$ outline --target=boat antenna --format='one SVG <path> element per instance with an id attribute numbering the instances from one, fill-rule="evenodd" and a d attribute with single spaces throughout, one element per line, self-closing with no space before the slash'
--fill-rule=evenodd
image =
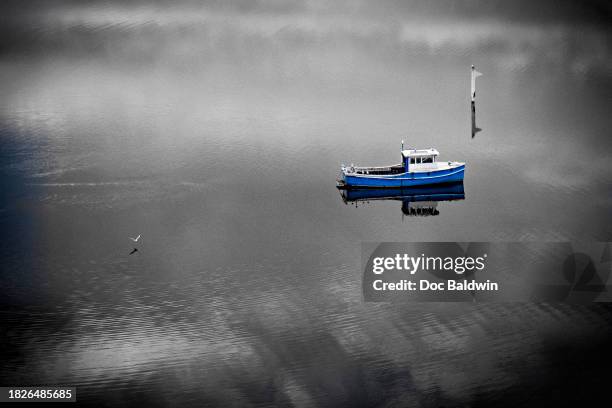
<path id="1" fill-rule="evenodd" d="M 404 148 L 404 140 L 402 140 L 401 143 L 401 149 L 403 152 Z"/>

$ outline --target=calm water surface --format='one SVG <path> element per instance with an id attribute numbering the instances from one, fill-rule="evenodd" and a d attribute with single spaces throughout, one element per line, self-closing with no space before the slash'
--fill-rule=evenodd
<path id="1" fill-rule="evenodd" d="M 532 304 L 420 304 L 410 308 L 361 301 L 360 250 L 362 241 L 559 241 L 611 239 L 611 58 L 609 30 L 594 23 L 509 19 L 504 13 L 469 17 L 457 11 L 416 17 L 405 11 L 355 9 L 351 18 L 333 8 L 314 9 L 132 8 L 70 6 L 6 18 L 4 30 L 15 33 L 14 42 L 5 39 L 0 57 L 0 176 L 3 182 L 0 203 L 3 366 L 0 370 L 1 385 L 75 384 L 80 401 L 109 404 L 260 406 L 452 405 L 469 403 L 567 401 L 569 391 L 550 397 L 545 390 L 581 378 L 581 367 L 597 366 L 611 330 L 611 309 Z M 440 149 L 442 159 L 467 162 L 463 200 L 438 202 L 436 216 L 403 216 L 400 200 L 345 204 L 334 184 L 341 163 L 373 165 L 399 163 L 401 139 L 410 147 Z M 472 138 L 469 99 L 469 67 L 473 62 L 484 75 L 477 84 L 476 125 L 483 129 Z M 143 235 L 134 255 L 128 236 Z"/>

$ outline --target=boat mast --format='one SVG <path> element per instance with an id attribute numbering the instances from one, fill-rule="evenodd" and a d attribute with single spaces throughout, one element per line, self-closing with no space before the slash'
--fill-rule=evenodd
<path id="1" fill-rule="evenodd" d="M 404 167 L 405 171 L 405 172 L 409 172 L 409 160 L 406 156 L 405 158 L 403 153 L 404 149 L 404 140 L 402 140 L 401 147 L 401 151 L 402 163 Z"/>

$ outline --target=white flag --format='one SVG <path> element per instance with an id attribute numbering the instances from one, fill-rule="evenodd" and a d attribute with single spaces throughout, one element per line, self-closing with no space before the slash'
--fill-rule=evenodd
<path id="1" fill-rule="evenodd" d="M 474 76 L 475 78 L 483 75 L 483 74 L 477 71 L 474 71 Z"/>

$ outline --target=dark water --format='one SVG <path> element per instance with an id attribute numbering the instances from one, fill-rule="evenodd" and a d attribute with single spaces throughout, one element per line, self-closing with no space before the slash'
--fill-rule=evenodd
<path id="1" fill-rule="evenodd" d="M 566 402 L 599 390 L 612 319 L 610 308 L 531 304 L 421 304 L 412 309 L 361 301 L 360 250 L 362 241 L 611 241 L 611 209 L 612 50 L 606 15 L 599 7 L 506 5 L 396 4 L 257 3 L 150 6 L 92 2 L 7 10 L 3 17 L 0 68 L 1 204 L 0 208 L 3 365 L 0 370 L 0 385 L 76 384 L 79 401 L 112 405 L 329 406 L 437 405 Z M 437 202 L 437 216 L 403 216 L 401 201 L 393 200 L 346 205 L 334 184 L 341 162 L 368 165 L 397 163 L 402 138 L 411 147 L 440 149 L 442 159 L 467 162 L 463 200 Z M 482 130 L 473 137 L 468 88 L 470 63 L 485 75 L 477 81 L 476 125 Z M 127 237 L 143 234 L 136 253 Z M 563 385 L 579 382 L 581 393 Z"/>

